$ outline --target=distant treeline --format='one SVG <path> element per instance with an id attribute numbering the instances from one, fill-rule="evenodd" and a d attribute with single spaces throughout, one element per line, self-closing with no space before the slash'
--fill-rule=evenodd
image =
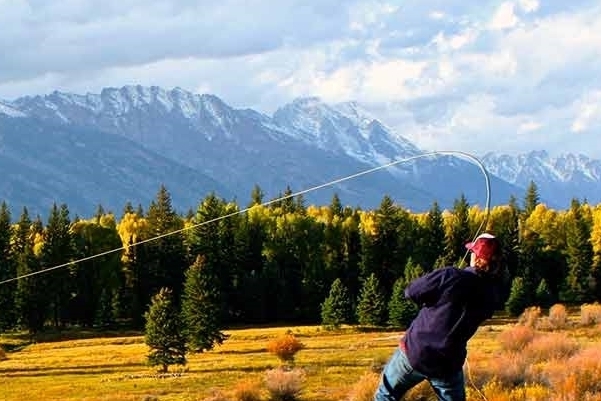
<path id="1" fill-rule="evenodd" d="M 396 279 L 442 266 L 466 262 L 464 243 L 474 236 L 487 215 L 486 211 L 469 204 L 463 195 L 457 198 L 451 210 L 441 210 L 435 201 L 427 213 L 412 213 L 385 195 L 376 210 L 345 207 L 336 194 L 328 206 L 305 206 L 302 196 L 292 196 L 288 188 L 282 195 L 290 197 L 265 205 L 260 187 L 253 189 L 249 204 L 241 206 L 210 193 L 200 202 L 196 210 L 181 215 L 172 208 L 170 193 L 162 186 L 146 210 L 127 204 L 119 217 L 101 208 L 89 219 L 71 218 L 67 204 L 53 205 L 46 223 L 29 215 L 25 207 L 14 221 L 6 204 L 0 206 L 0 281 L 25 276 L 0 285 L 0 330 L 25 329 L 35 333 L 48 327 L 125 325 L 142 329 L 151 298 L 163 287 L 171 289 L 178 303 L 182 293 L 186 270 L 202 255 L 203 271 L 214 276 L 221 303 L 221 321 L 225 327 L 240 324 L 285 323 L 319 323 L 322 302 L 327 298 L 333 282 L 339 277 L 355 305 L 366 279 L 373 275 L 384 303 L 389 301 Z M 601 205 L 593 206 L 575 199 L 568 210 L 553 210 L 540 203 L 536 185 L 532 182 L 523 200 L 509 199 L 507 205 L 493 207 L 483 228 L 496 234 L 505 246 L 508 271 L 507 282 L 512 289 L 507 309 L 515 314 L 532 304 L 547 306 L 555 302 L 574 303 L 591 302 L 601 299 Z M 99 254 L 106 254 L 73 264 L 69 262 Z M 60 266 L 40 274 L 34 272 Z"/>

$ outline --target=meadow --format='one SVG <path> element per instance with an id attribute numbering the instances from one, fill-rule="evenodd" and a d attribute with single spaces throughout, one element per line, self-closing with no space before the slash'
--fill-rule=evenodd
<path id="1" fill-rule="evenodd" d="M 223 344 L 208 352 L 188 356 L 188 364 L 183 367 L 171 366 L 167 375 L 158 375 L 155 369 L 146 365 L 147 348 L 141 333 L 105 333 L 101 338 L 92 332 L 65 332 L 61 338 L 49 338 L 29 345 L 19 333 L 0 336 L 0 344 L 6 352 L 0 353 L 0 401 L 42 400 L 113 401 L 248 401 L 271 400 L 334 401 L 369 401 L 382 366 L 398 343 L 401 332 L 387 331 L 362 331 L 352 327 L 344 327 L 336 331 L 326 330 L 318 326 L 298 326 L 226 330 L 230 336 Z M 601 306 L 594 304 L 568 312 L 563 305 L 556 305 L 546 312 L 531 307 L 518 319 L 494 318 L 481 328 L 468 345 L 468 362 L 465 367 L 468 401 L 484 400 L 495 401 L 601 401 Z M 285 370 L 280 369 L 281 361 L 268 350 L 268 343 L 288 332 L 305 346 L 295 356 L 294 365 Z M 405 400 L 435 400 L 429 388 L 425 382 L 410 393 Z"/>

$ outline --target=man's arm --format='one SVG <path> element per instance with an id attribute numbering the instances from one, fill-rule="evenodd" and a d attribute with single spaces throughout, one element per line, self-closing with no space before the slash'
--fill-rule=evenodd
<path id="1" fill-rule="evenodd" d="M 442 269 L 437 269 L 418 278 L 411 282 L 405 289 L 405 296 L 421 306 L 423 305 L 428 306 L 435 304 L 441 296 L 441 286 L 447 274 L 447 268 L 440 268 Z"/>

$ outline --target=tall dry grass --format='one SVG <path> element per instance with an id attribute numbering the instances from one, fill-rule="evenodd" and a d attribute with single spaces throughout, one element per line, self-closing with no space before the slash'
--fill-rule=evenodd
<path id="1" fill-rule="evenodd" d="M 363 374 L 355 383 L 353 383 L 349 392 L 348 401 L 373 401 L 374 394 L 378 386 L 380 378 L 380 374 L 372 371 L 368 371 Z"/>
<path id="2" fill-rule="evenodd" d="M 302 369 L 297 368 L 290 370 L 279 368 L 267 370 L 265 377 L 265 384 L 270 396 L 270 401 L 294 401 L 298 400 L 302 392 L 306 374 Z"/>
<path id="3" fill-rule="evenodd" d="M 581 305 L 580 310 L 580 324 L 586 326 L 594 325 L 601 323 L 601 304 L 596 302 L 591 304 L 585 304 Z"/>

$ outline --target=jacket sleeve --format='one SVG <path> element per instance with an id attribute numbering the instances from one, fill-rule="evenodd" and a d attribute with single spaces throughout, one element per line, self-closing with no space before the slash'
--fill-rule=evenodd
<path id="1" fill-rule="evenodd" d="M 439 299 L 442 292 L 441 288 L 447 274 L 446 268 L 440 268 L 442 269 L 437 269 L 418 278 L 411 282 L 405 289 L 405 296 L 421 306 L 430 306 L 436 303 Z"/>

